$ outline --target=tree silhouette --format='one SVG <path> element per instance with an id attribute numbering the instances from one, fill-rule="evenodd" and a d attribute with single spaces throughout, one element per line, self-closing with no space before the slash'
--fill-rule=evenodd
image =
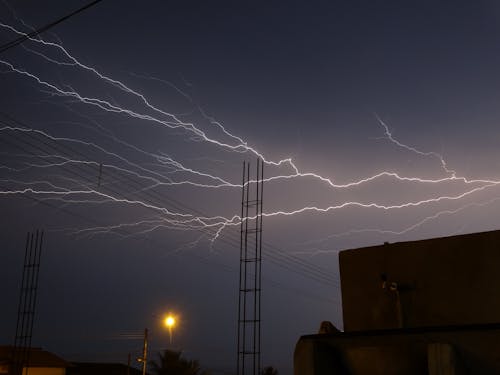
<path id="1" fill-rule="evenodd" d="M 163 352 L 158 353 L 158 361 L 152 361 L 151 366 L 152 372 L 157 375 L 211 375 L 206 371 L 202 371 L 200 364 L 197 360 L 189 360 L 182 357 L 182 352 L 169 350 L 168 349 Z"/>
<path id="2" fill-rule="evenodd" d="M 266 366 L 268 367 L 263 368 L 261 372 L 262 375 L 278 375 L 278 370 L 275 368 L 271 366 Z"/>

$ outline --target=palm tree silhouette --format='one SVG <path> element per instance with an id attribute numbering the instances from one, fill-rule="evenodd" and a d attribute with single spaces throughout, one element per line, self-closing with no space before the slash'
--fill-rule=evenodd
<path id="1" fill-rule="evenodd" d="M 263 369 L 262 368 L 261 374 L 264 375 L 278 375 L 278 370 L 275 368 L 271 366 L 268 366 Z"/>
<path id="2" fill-rule="evenodd" d="M 158 361 L 152 361 L 150 367 L 155 375 L 210 375 L 208 371 L 203 371 L 198 361 L 196 360 L 189 360 L 182 357 L 182 352 L 169 350 L 158 353 Z"/>

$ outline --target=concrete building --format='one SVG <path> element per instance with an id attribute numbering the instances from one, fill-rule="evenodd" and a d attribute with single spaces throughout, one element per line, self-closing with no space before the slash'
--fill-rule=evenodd
<path id="1" fill-rule="evenodd" d="M 70 364 L 56 355 L 40 348 L 31 348 L 27 354 L 29 359 L 29 367 L 23 367 L 23 374 L 36 375 L 66 375 L 66 368 L 70 366 Z M 0 346 L 0 375 L 14 375 L 14 359 L 15 355 L 13 346 Z"/>
<path id="2" fill-rule="evenodd" d="M 340 252 L 339 257 L 343 311 L 344 332 L 326 329 L 326 333 L 302 336 L 297 344 L 294 357 L 295 375 L 344 374 L 500 374 L 500 230 L 444 238 L 389 244 Z"/>
<path id="3" fill-rule="evenodd" d="M 142 371 L 124 364 L 118 363 L 75 362 L 69 362 L 50 352 L 37 348 L 31 348 L 28 355 L 29 361 L 29 367 L 23 367 L 23 375 L 117 375 L 141 375 Z M 0 346 L 0 375 L 15 375 L 14 363 L 16 356 L 13 346 Z"/>

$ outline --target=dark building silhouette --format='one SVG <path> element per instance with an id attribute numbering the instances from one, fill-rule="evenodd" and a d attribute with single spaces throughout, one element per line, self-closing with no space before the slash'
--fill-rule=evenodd
<path id="1" fill-rule="evenodd" d="M 116 363 L 102 363 L 80 362 L 73 362 L 71 367 L 67 369 L 66 375 L 141 375 L 143 372 L 133 367 L 130 367 L 124 364 Z"/>
<path id="2" fill-rule="evenodd" d="M 31 348 L 26 351 L 29 366 L 24 365 L 23 370 L 23 374 L 26 373 L 26 368 L 28 367 L 28 374 L 33 375 L 66 375 L 66 370 L 71 364 L 53 353 L 52 353 L 39 348 Z M 0 374 L 13 375 L 15 374 L 14 365 L 16 354 L 13 346 L 0 346 Z"/>
<path id="3" fill-rule="evenodd" d="M 116 363 L 73 362 L 66 361 L 55 354 L 39 348 L 32 348 L 28 350 L 29 356 L 29 364 L 28 375 L 141 375 L 142 371 L 124 364 Z M 16 375 L 13 365 L 15 361 L 15 348 L 12 346 L 0 346 L 0 375 Z M 23 369 L 23 375 L 26 374 L 26 365 Z"/>
<path id="4" fill-rule="evenodd" d="M 434 375 L 471 374 L 500 374 L 500 231 L 487 232 L 418 241 L 397 243 L 343 251 L 339 255 L 344 327 L 344 333 L 329 329 L 324 333 L 302 336 L 297 343 L 294 358 L 295 375 L 344 374 L 430 374 Z"/>

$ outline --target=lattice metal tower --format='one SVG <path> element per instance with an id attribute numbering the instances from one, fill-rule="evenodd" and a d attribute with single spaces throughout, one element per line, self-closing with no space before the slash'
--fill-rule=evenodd
<path id="1" fill-rule="evenodd" d="M 28 233 L 26 241 L 24 262 L 19 300 L 15 339 L 12 356 L 13 362 L 13 374 L 18 375 L 23 374 L 23 368 L 26 368 L 25 374 L 27 374 L 29 365 L 33 326 L 37 296 L 39 271 L 43 239 L 43 231 L 37 231 L 34 233 Z"/>
<path id="2" fill-rule="evenodd" d="M 261 371 L 261 290 L 262 238 L 263 187 L 264 161 L 257 159 L 256 180 L 250 180 L 250 164 L 244 162 L 243 167 L 241 214 L 240 241 L 240 256 L 238 322 L 238 348 L 237 375 L 259 375 Z M 252 194 L 255 198 L 251 199 Z"/>

